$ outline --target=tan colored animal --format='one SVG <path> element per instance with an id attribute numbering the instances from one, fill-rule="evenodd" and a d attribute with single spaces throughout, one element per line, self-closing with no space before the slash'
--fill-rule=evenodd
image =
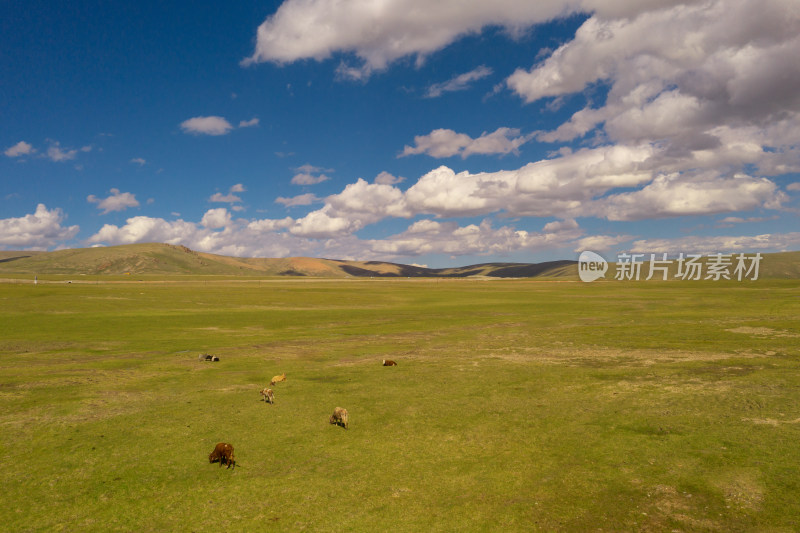
<path id="1" fill-rule="evenodd" d="M 384 365 L 382 366 L 397 366 L 397 364 L 395 361 L 391 360 L 386 360 L 384 359 L 382 364 Z"/>
<path id="2" fill-rule="evenodd" d="M 280 375 L 274 376 L 270 382 L 270 386 L 274 386 L 276 383 L 286 381 L 286 374 L 284 373 Z"/>
<path id="3" fill-rule="evenodd" d="M 333 414 L 329 418 L 330 424 L 342 425 L 345 429 L 348 429 L 349 423 L 349 418 L 348 411 L 345 409 L 340 407 L 336 407 Z"/>
<path id="4" fill-rule="evenodd" d="M 265 401 L 271 404 L 274 404 L 274 394 L 271 388 L 265 388 L 260 391 L 260 393 L 264 400 Z"/>
<path id="5" fill-rule="evenodd" d="M 216 444 L 215 448 L 209 456 L 209 463 L 219 462 L 221 467 L 223 463 L 227 464 L 227 468 L 233 467 L 235 470 L 235 461 L 233 447 L 231 444 L 219 442 L 221 443 Z"/>

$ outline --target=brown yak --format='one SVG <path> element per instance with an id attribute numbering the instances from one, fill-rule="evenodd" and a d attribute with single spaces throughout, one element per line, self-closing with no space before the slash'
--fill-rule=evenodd
<path id="1" fill-rule="evenodd" d="M 219 462 L 221 467 L 223 463 L 227 463 L 227 468 L 235 467 L 236 462 L 234 456 L 233 446 L 231 444 L 219 442 L 221 443 L 216 444 L 214 451 L 209 456 L 209 463 Z"/>
<path id="2" fill-rule="evenodd" d="M 348 429 L 349 423 L 349 417 L 348 413 L 346 409 L 340 407 L 336 407 L 333 414 L 330 416 L 329 420 L 330 424 L 342 425 L 345 429 Z"/>
<path id="3" fill-rule="evenodd" d="M 271 404 L 275 403 L 274 402 L 274 394 L 271 388 L 265 388 L 260 391 L 260 393 L 264 400 L 265 401 Z"/>

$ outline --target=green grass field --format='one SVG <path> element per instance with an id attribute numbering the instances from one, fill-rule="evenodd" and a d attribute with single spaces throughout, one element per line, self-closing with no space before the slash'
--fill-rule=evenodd
<path id="1" fill-rule="evenodd" d="M 763 279 L 755 282 L 543 283 L 526 281 L 420 280 L 185 282 L 159 282 L 44 284 L 0 284 L 0 466 L 5 499 L 0 509 L 0 531 L 797 531 L 800 521 L 800 281 Z M 234 471 L 208 463 L 207 456 L 219 440 L 233 443 L 238 464 Z M 288 381 L 274 385 L 276 404 L 260 402 L 259 392 L 273 375 L 286 372 Z M 350 430 L 329 425 L 328 417 L 337 405 L 350 411 Z M 198 362 L 199 353 L 219 355 L 220 363 Z M 383 357 L 397 360 L 398 367 L 382 368 Z"/>

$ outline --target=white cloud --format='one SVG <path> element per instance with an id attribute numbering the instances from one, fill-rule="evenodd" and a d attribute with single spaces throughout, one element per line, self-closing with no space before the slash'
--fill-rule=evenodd
<path id="1" fill-rule="evenodd" d="M 109 224 L 104 225 L 98 232 L 86 241 L 90 244 L 99 244 L 118 245 L 145 242 L 159 242 L 171 244 L 194 244 L 198 242 L 198 236 L 202 233 L 196 224 L 191 223 L 180 220 L 169 222 L 163 219 L 143 216 L 128 218 L 125 225 L 121 227 Z"/>
<path id="2" fill-rule="evenodd" d="M 303 206 L 310 205 L 313 203 L 317 203 L 323 200 L 312 193 L 308 193 L 300 195 L 291 198 L 279 197 L 274 202 L 285 205 L 286 207 Z"/>
<path id="3" fill-rule="evenodd" d="M 359 178 L 356 183 L 350 184 L 340 193 L 326 197 L 324 207 L 297 220 L 291 230 L 292 234 L 314 238 L 331 238 L 353 233 L 368 225 L 379 221 L 387 217 L 407 217 L 411 214 L 406 208 L 402 191 L 390 185 L 379 184 L 375 183 L 371 184 Z"/>
<path id="4" fill-rule="evenodd" d="M 53 142 L 48 148 L 46 153 L 46 157 L 55 162 L 61 162 L 75 159 L 77 155 L 78 151 L 74 149 L 70 150 L 62 150 L 59 142 Z"/>
<path id="5" fill-rule="evenodd" d="M 472 82 L 479 80 L 491 75 L 494 71 L 490 68 L 482 65 L 473 70 L 455 77 L 445 82 L 434 84 L 428 87 L 425 97 L 430 98 L 435 98 L 440 96 L 446 92 L 462 91 L 468 88 Z"/>
<path id="6" fill-rule="evenodd" d="M 785 195 L 779 191 L 774 183 L 764 178 L 754 178 L 742 175 L 729 178 L 716 175 L 686 176 L 672 174 L 659 176 L 644 188 L 633 192 L 615 194 L 596 202 L 597 212 L 611 220 L 639 220 L 653 218 L 693 215 L 705 215 L 730 212 L 745 211 L 761 207 L 778 209 Z"/>
<path id="7" fill-rule="evenodd" d="M 314 185 L 329 180 L 330 178 L 324 174 L 314 175 L 306 173 L 298 173 L 291 179 L 291 183 L 295 185 Z"/>
<path id="8" fill-rule="evenodd" d="M 607 251 L 620 244 L 632 240 L 634 237 L 630 235 L 594 235 L 581 238 L 576 242 L 577 246 L 573 250 L 574 252 L 591 251 Z"/>
<path id="9" fill-rule="evenodd" d="M 732 216 L 721 219 L 718 223 L 725 224 L 753 223 L 756 223 L 771 220 L 775 220 L 779 217 L 777 215 L 770 217 L 747 217 L 747 218 Z"/>
<path id="10" fill-rule="evenodd" d="M 355 219 L 350 219 L 343 217 L 331 216 L 327 208 L 315 211 L 296 221 L 289 231 L 292 235 L 316 239 L 321 239 L 330 238 L 353 233 L 364 227 Z"/>
<path id="11" fill-rule="evenodd" d="M 130 163 L 137 164 L 140 166 L 142 166 L 146 164 L 146 160 L 140 157 L 138 158 L 134 158 L 130 160 Z"/>
<path id="12" fill-rule="evenodd" d="M 210 202 L 227 203 L 231 203 L 242 202 L 241 198 L 231 193 L 224 195 L 221 193 L 214 193 L 209 199 Z"/>
<path id="13" fill-rule="evenodd" d="M 370 240 L 360 244 L 368 246 L 369 254 L 384 259 L 432 254 L 446 254 L 452 256 L 477 255 L 500 255 L 523 251 L 533 252 L 562 247 L 580 237 L 583 232 L 573 221 L 554 226 L 546 227 L 540 232 L 531 232 L 515 229 L 509 226 L 494 228 L 490 220 L 486 219 L 479 224 L 460 226 L 455 222 L 439 222 L 427 220 L 420 220 L 411 225 L 406 231 L 382 240 Z"/>
<path id="14" fill-rule="evenodd" d="M 786 190 L 789 191 L 800 191 L 800 182 L 797 182 L 787 185 Z"/>
<path id="15" fill-rule="evenodd" d="M 259 26 L 254 54 L 243 61 L 242 65 L 264 62 L 286 63 L 309 58 L 323 60 L 338 52 L 353 53 L 363 62 L 360 66 L 341 65 L 342 75 L 365 78 L 373 71 L 383 69 L 391 62 L 408 55 L 416 55 L 418 64 L 429 54 L 441 49 L 463 35 L 478 32 L 487 25 L 501 26 L 510 32 L 517 33 L 535 23 L 543 22 L 570 11 L 562 1 L 521 2 L 517 0 L 497 0 L 492 2 L 455 0 L 440 0 L 433 4 L 425 0 L 386 0 L 378 3 L 368 0 L 354 0 L 344 3 L 333 0 L 287 0 Z"/>
<path id="16" fill-rule="evenodd" d="M 255 117 L 247 121 L 241 120 L 238 127 L 241 128 L 253 127 L 259 125 L 260 121 L 258 118 Z"/>
<path id="17" fill-rule="evenodd" d="M 326 172 L 333 172 L 333 169 L 319 167 L 308 164 L 305 164 L 294 169 L 297 172 L 290 182 L 295 185 L 315 185 L 331 179 L 323 173 Z"/>
<path id="18" fill-rule="evenodd" d="M 217 116 L 200 116 L 186 120 L 180 124 L 181 129 L 186 133 L 198 135 L 202 134 L 216 136 L 228 134 L 234 127 L 224 118 Z"/>
<path id="19" fill-rule="evenodd" d="M 397 177 L 386 171 L 383 171 L 374 178 L 374 183 L 378 184 L 387 185 L 392 185 L 402 183 L 406 179 L 403 177 Z"/>
<path id="20" fill-rule="evenodd" d="M 671 254 L 686 253 L 714 254 L 721 253 L 762 252 L 796 250 L 800 247 L 800 232 L 790 232 L 786 233 L 765 234 L 749 236 L 690 236 L 668 239 L 644 239 L 633 242 L 630 251 L 638 253 L 667 253 Z"/>
<path id="21" fill-rule="evenodd" d="M 519 69 L 507 79 L 507 85 L 527 102 L 577 93 L 601 81 L 611 86 L 604 105 L 582 109 L 554 131 L 539 133 L 539 140 L 550 142 L 570 141 L 593 132 L 597 140 L 622 144 L 652 144 L 656 153 L 652 164 L 663 171 L 738 170 L 752 164 L 761 174 L 772 175 L 800 171 L 800 112 L 800 64 L 794 59 L 800 50 L 800 15 L 793 0 L 745 1 L 712 0 L 701 2 L 658 2 L 654 5 L 637 4 L 638 11 L 633 17 L 597 3 L 597 11 L 581 25 L 575 36 L 530 70 Z"/>
<path id="22" fill-rule="evenodd" d="M 234 184 L 229 190 L 229 194 L 215 193 L 209 199 L 210 202 L 223 203 L 228 203 L 233 204 L 242 202 L 242 199 L 234 193 L 238 193 L 245 192 L 245 187 L 241 184 Z M 239 211 L 245 209 L 241 206 L 233 206 L 232 209 Z"/>
<path id="23" fill-rule="evenodd" d="M 204 215 L 203 221 L 212 227 L 179 219 L 170 221 L 164 219 L 139 216 L 127 219 L 126 224 L 122 226 L 108 224 L 86 241 L 88 245 L 118 245 L 145 242 L 162 242 L 170 244 L 182 244 L 199 251 L 242 257 L 285 257 L 291 255 L 315 255 L 314 250 L 319 248 L 318 243 L 306 239 L 293 237 L 284 230 L 294 222 L 291 218 L 279 220 L 260 220 L 250 222 L 238 219 L 234 220 L 221 207 L 221 211 L 211 210 Z"/>
<path id="24" fill-rule="evenodd" d="M 294 169 L 296 171 L 299 173 L 303 173 L 310 174 L 328 172 L 333 172 L 333 169 L 329 169 L 321 167 L 314 166 L 308 163 Z"/>
<path id="25" fill-rule="evenodd" d="M 229 226 L 233 220 L 226 208 L 216 208 L 207 211 L 202 218 L 200 224 L 206 228 L 213 229 L 223 228 Z"/>
<path id="26" fill-rule="evenodd" d="M 138 207 L 140 204 L 136 199 L 134 194 L 128 192 L 124 193 L 120 192 L 119 189 L 113 188 L 110 191 L 111 195 L 103 199 L 98 198 L 94 195 L 89 195 L 86 200 L 90 203 L 94 203 L 98 204 L 98 209 L 103 209 L 102 214 L 107 214 L 116 211 L 123 211 L 130 207 Z"/>
<path id="27" fill-rule="evenodd" d="M 21 141 L 14 145 L 15 146 L 10 147 L 4 151 L 4 154 L 9 157 L 17 157 L 34 154 L 36 150 L 35 150 L 32 145 L 24 141 Z"/>
<path id="28" fill-rule="evenodd" d="M 4 249 L 28 249 L 45 250 L 60 245 L 76 236 L 80 227 L 76 225 L 66 227 L 62 226 L 65 216 L 60 208 L 48 210 L 44 204 L 38 204 L 35 213 L 16 218 L 0 219 L 0 246 Z"/>
<path id="29" fill-rule="evenodd" d="M 475 139 L 465 134 L 448 129 L 435 129 L 429 135 L 414 136 L 415 146 L 406 145 L 399 157 L 423 153 L 436 158 L 443 158 L 458 155 L 464 158 L 474 154 L 499 154 L 518 153 L 518 148 L 530 140 L 531 136 L 521 136 L 519 129 L 501 127 L 491 133 L 483 132 L 481 136 Z"/>

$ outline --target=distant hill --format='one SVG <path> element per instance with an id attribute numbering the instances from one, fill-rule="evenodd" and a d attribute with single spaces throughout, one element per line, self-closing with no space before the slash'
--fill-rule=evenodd
<path id="1" fill-rule="evenodd" d="M 359 277 L 388 278 L 396 277 L 484 278 L 529 278 L 570 281 L 579 279 L 577 262 L 566 260 L 537 263 L 487 263 L 451 268 L 433 269 L 419 266 L 377 261 L 352 261 L 303 257 L 281 258 L 240 258 L 197 252 L 183 246 L 153 243 L 63 250 L 50 252 L 0 251 L 0 275 L 62 275 L 67 276 L 90 275 L 210 275 L 240 277 L 285 277 L 336 278 Z M 776 279 L 800 279 L 800 252 L 764 254 L 760 267 L 760 277 Z M 611 262 L 605 280 L 614 280 L 616 266 Z M 646 264 L 641 272 L 648 272 Z"/>
<path id="2" fill-rule="evenodd" d="M 577 278 L 577 263 L 573 261 L 556 261 L 536 264 L 514 263 L 489 263 L 455 268 L 437 269 L 378 261 L 350 261 L 331 259 L 300 257 L 284 258 L 240 258 L 197 252 L 183 246 L 153 243 L 63 250 L 48 252 L 0 252 L 0 274 L 63 275 L 124 275 L 128 274 L 171 275 L 272 276 L 291 277 L 322 277 L 335 278 L 358 277 L 472 277 L 479 276 L 503 278 L 508 277 L 530 277 Z"/>

